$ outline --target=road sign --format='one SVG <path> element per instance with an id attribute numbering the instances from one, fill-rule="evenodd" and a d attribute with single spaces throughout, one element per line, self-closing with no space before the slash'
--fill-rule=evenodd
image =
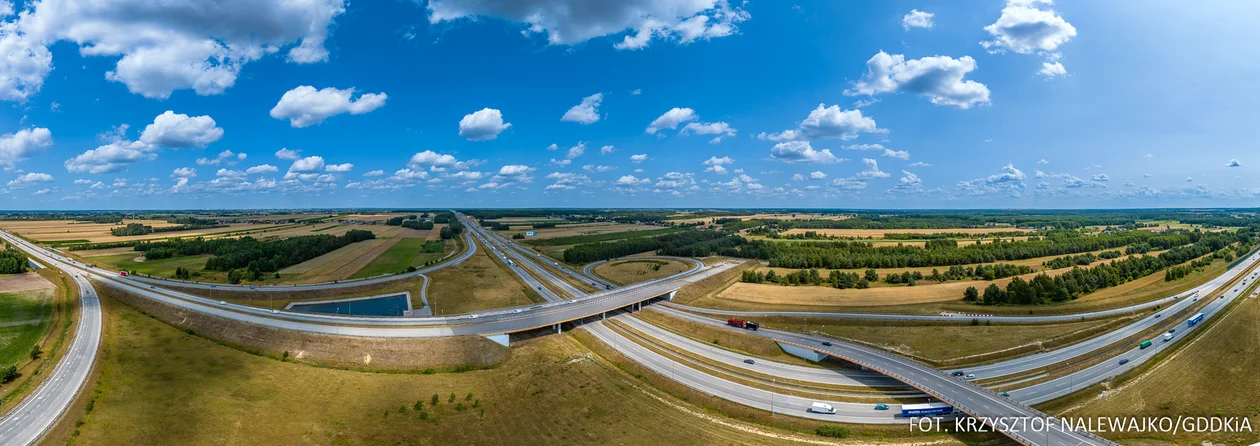
<path id="1" fill-rule="evenodd" d="M 526 234 L 524 235 L 529 236 L 535 236 L 536 234 L 536 232 L 534 231 L 529 231 L 524 233 Z"/>

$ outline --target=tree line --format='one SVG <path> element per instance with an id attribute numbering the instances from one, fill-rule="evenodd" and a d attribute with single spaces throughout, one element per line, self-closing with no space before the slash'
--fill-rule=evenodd
<path id="1" fill-rule="evenodd" d="M 6 243 L 4 251 L 0 251 L 0 274 L 17 274 L 26 272 L 29 265 L 28 257 L 25 253 L 11 246 Z"/>
<path id="2" fill-rule="evenodd" d="M 110 229 L 111 235 L 118 236 L 130 236 L 145 235 L 153 233 L 172 232 L 191 230 L 206 229 L 228 227 L 227 225 L 208 220 L 199 220 L 203 223 L 191 224 L 182 224 L 173 226 L 159 227 L 155 227 L 138 223 L 128 223 L 127 225 Z"/>
<path id="3" fill-rule="evenodd" d="M 289 266 L 311 259 L 356 242 L 375 239 L 374 233 L 362 230 L 351 230 L 340 236 L 321 234 L 270 240 L 259 240 L 252 237 L 208 239 L 199 237 L 191 239 L 178 239 L 166 241 L 142 242 L 136 244 L 134 249 L 145 253 L 146 259 L 156 259 L 209 254 L 213 256 L 207 260 L 204 270 L 213 271 L 231 271 L 235 269 L 245 269 L 252 272 L 274 272 Z"/>
<path id="4" fill-rule="evenodd" d="M 651 237 L 630 238 L 616 241 L 587 243 L 576 245 L 564 251 L 564 260 L 569 263 L 582 264 L 650 251 L 660 255 L 685 256 L 698 257 L 727 251 L 746 242 L 742 237 L 732 236 L 720 231 L 711 231 L 692 230 Z"/>

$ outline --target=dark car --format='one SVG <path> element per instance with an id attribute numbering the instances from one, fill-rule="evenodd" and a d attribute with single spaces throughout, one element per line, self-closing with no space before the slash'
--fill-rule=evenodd
<path id="1" fill-rule="evenodd" d="M 962 371 L 955 371 L 951 373 L 951 375 L 956 377 L 959 376 L 963 376 L 965 373 Z"/>
<path id="2" fill-rule="evenodd" d="M 832 346 L 833 344 L 829 341 L 824 341 L 823 340 L 822 345 L 827 346 Z"/>
<path id="3" fill-rule="evenodd" d="M 1129 359 L 1125 358 L 1127 359 L 1121 359 L 1119 362 L 1120 365 L 1123 365 L 1128 363 L 1129 361 Z"/>
<path id="4" fill-rule="evenodd" d="M 747 364 L 755 364 L 755 361 L 752 359 L 745 359 L 743 362 Z"/>

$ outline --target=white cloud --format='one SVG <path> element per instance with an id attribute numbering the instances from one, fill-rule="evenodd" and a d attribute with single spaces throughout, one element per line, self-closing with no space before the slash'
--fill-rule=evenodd
<path id="1" fill-rule="evenodd" d="M 866 165 L 868 169 L 862 171 L 857 174 L 857 178 L 886 178 L 890 176 L 889 173 L 879 170 L 877 160 L 869 158 L 864 158 L 862 162 Z"/>
<path id="2" fill-rule="evenodd" d="M 19 176 L 15 179 L 8 182 L 7 186 L 11 188 L 19 188 L 35 184 L 51 182 L 55 179 L 50 175 L 46 173 L 32 172 Z"/>
<path id="3" fill-rule="evenodd" d="M 829 149 L 814 150 L 808 141 L 789 141 L 776 144 L 771 150 L 771 158 L 780 161 L 787 163 L 805 163 L 828 164 L 839 163 L 848 160 L 841 158 L 835 157 Z"/>
<path id="4" fill-rule="evenodd" d="M 887 192 L 896 193 L 902 193 L 907 194 L 912 193 L 923 192 L 922 181 L 916 174 L 908 171 L 902 170 L 903 176 L 899 179 L 897 184 Z"/>
<path id="5" fill-rule="evenodd" d="M 864 181 L 852 178 L 838 178 L 829 183 L 832 187 L 844 190 L 861 190 L 867 188 L 867 183 Z"/>
<path id="6" fill-rule="evenodd" d="M 551 143 L 545 150 L 552 151 L 558 150 L 558 145 L 554 143 Z"/>
<path id="7" fill-rule="evenodd" d="M 124 83 L 130 91 L 151 98 L 165 99 L 175 90 L 192 88 L 199 95 L 219 94 L 234 84 L 243 66 L 287 47 L 288 61 L 298 63 L 326 61 L 328 52 L 323 45 L 334 18 L 344 12 L 344 0 L 315 0 L 300 2 L 281 0 L 204 0 L 147 2 L 130 0 L 44 0 L 30 5 L 34 10 L 23 13 L 17 23 L 25 38 L 48 44 L 65 39 L 78 45 L 80 56 L 118 57 L 114 69 L 104 74 L 107 80 Z M 22 58 L 51 63 L 46 49 L 27 47 L 35 55 Z M 39 85 L 30 82 L 35 76 L 23 77 L 28 90 Z M 39 73 L 37 69 L 28 67 L 23 71 Z M 23 61 L 23 65 L 33 65 L 32 61 Z"/>
<path id="8" fill-rule="evenodd" d="M 198 158 L 195 162 L 199 165 L 214 165 L 225 164 L 231 166 L 236 165 L 238 160 L 239 161 L 243 160 L 247 158 L 247 154 L 243 153 L 234 153 L 230 150 L 225 150 L 221 152 L 213 159 L 207 158 Z"/>
<path id="9" fill-rule="evenodd" d="M 300 150 L 292 150 L 285 148 L 283 148 L 274 153 L 276 158 L 283 160 L 296 160 L 301 159 Z"/>
<path id="10" fill-rule="evenodd" d="M 990 41 L 984 41 L 980 44 L 989 50 L 999 52 L 1007 50 L 1022 54 L 1028 54 L 1038 51 L 1053 51 L 1076 35 L 1076 29 L 1053 10 L 1043 10 L 1036 7 L 1037 0 L 1010 0 L 1004 8 L 998 20 L 984 28 L 994 39 Z"/>
<path id="11" fill-rule="evenodd" d="M 845 91 L 845 95 L 872 95 L 894 92 L 907 92 L 927 97 L 934 104 L 951 106 L 966 109 L 976 105 L 989 103 L 990 90 L 983 84 L 972 80 L 963 80 L 964 75 L 976 69 L 976 61 L 967 55 L 957 59 L 946 56 L 934 56 L 906 61 L 904 55 L 890 55 L 881 51 L 867 61 L 868 71 L 850 89 Z"/>
<path id="12" fill-rule="evenodd" d="M 289 119 L 291 127 L 302 128 L 319 124 L 329 117 L 346 113 L 355 115 L 367 113 L 384 106 L 387 99 L 386 93 L 369 93 L 361 95 L 356 99 L 352 98 L 356 92 L 356 88 L 340 89 L 330 87 L 317 90 L 312 86 L 302 85 L 284 93 L 278 102 L 270 111 L 270 116 L 275 119 Z"/>
<path id="13" fill-rule="evenodd" d="M 191 117 L 168 110 L 154 118 L 154 123 L 147 125 L 140 137 L 140 141 L 153 145 L 175 149 L 188 148 L 203 148 L 223 137 L 224 130 L 216 125 L 214 119 L 207 115 Z"/>
<path id="14" fill-rule="evenodd" d="M 566 156 L 569 159 L 573 159 L 579 157 L 583 155 L 585 151 L 585 142 L 579 142 L 578 144 L 568 149 Z"/>
<path id="15" fill-rule="evenodd" d="M 1059 77 L 1067 75 L 1066 69 L 1061 63 L 1056 61 L 1057 62 L 1044 62 L 1041 69 L 1037 72 L 1044 77 L 1049 78 Z"/>
<path id="16" fill-rule="evenodd" d="M 614 166 L 600 165 L 585 165 L 581 168 L 586 171 L 591 172 L 601 173 L 610 171 L 618 169 Z"/>
<path id="17" fill-rule="evenodd" d="M 613 46 L 618 49 L 640 49 L 646 47 L 654 38 L 683 44 L 731 35 L 737 32 L 737 24 L 751 18 L 741 7 L 733 7 L 725 0 L 630 0 L 592 3 L 582 0 L 489 1 L 475 0 L 432 0 L 427 5 L 430 24 L 467 19 L 474 21 L 479 16 L 493 17 L 524 24 L 523 35 L 544 35 L 549 43 L 555 45 L 572 45 L 605 36 L 624 36 Z"/>
<path id="18" fill-rule="evenodd" d="M 1241 163 L 1236 159 L 1232 159 L 1225 165 L 1228 167 L 1240 167 Z"/>
<path id="19" fill-rule="evenodd" d="M 585 125 L 597 122 L 600 118 L 598 108 L 602 104 L 603 93 L 596 93 L 582 99 L 581 103 L 572 107 L 562 116 L 561 121 L 576 122 Z"/>
<path id="20" fill-rule="evenodd" d="M 278 167 L 268 164 L 264 164 L 262 165 L 254 166 L 247 169 L 245 173 L 252 175 L 257 174 L 278 173 Z"/>
<path id="21" fill-rule="evenodd" d="M 879 129 L 876 123 L 872 118 L 864 116 L 861 110 L 841 110 L 836 104 L 829 107 L 824 104 L 819 104 L 799 125 L 798 129 L 791 129 L 776 133 L 768 134 L 764 132 L 758 135 L 758 139 L 776 141 L 814 140 L 821 139 L 838 139 L 847 140 L 855 138 L 861 133 L 884 133 L 884 129 Z"/>
<path id="22" fill-rule="evenodd" d="M 20 130 L 14 133 L 0 135 L 0 168 L 7 170 L 13 169 L 17 163 L 25 160 L 53 144 L 52 136 L 50 130 L 46 128 L 31 128 Z M 0 76 L 0 83 L 2 83 L 3 76 Z"/>
<path id="23" fill-rule="evenodd" d="M 72 182 L 76 185 L 89 185 L 93 183 L 91 180 L 85 179 L 77 179 Z"/>
<path id="24" fill-rule="evenodd" d="M 676 189 L 694 185 L 696 184 L 691 173 L 669 172 L 658 179 L 658 181 L 653 185 L 658 188 L 672 189 Z"/>
<path id="25" fill-rule="evenodd" d="M 905 14 L 902 19 L 901 23 L 904 29 L 908 30 L 911 28 L 932 28 L 934 24 L 933 21 L 934 13 L 920 11 L 916 9 L 912 9 L 910 13 Z"/>
<path id="26" fill-rule="evenodd" d="M 432 171 L 461 170 L 465 170 L 478 163 L 474 161 L 461 161 L 452 155 L 434 152 L 430 150 L 428 150 L 414 154 L 408 162 L 408 167 L 415 169 L 423 169 L 427 168 Z"/>
<path id="27" fill-rule="evenodd" d="M 704 170 L 705 172 L 709 172 L 717 174 L 724 175 L 728 173 L 728 170 L 724 166 L 720 165 L 712 165 Z"/>
<path id="28" fill-rule="evenodd" d="M 1050 162 L 1045 159 L 1040 159 L 1036 164 L 1040 165 L 1049 164 Z"/>
<path id="29" fill-rule="evenodd" d="M 197 176 L 197 172 L 195 168 L 183 167 L 174 170 L 170 176 L 173 178 L 186 178 L 193 177 Z"/>
<path id="30" fill-rule="evenodd" d="M 46 189 L 41 189 L 36 191 L 31 194 L 33 196 L 40 196 L 45 195 L 51 192 L 51 189 L 45 188 Z"/>
<path id="31" fill-rule="evenodd" d="M 1092 181 L 1099 182 L 1105 182 L 1110 181 L 1110 179 L 1108 175 L 1104 174 L 1097 174 L 1092 177 Z"/>
<path id="32" fill-rule="evenodd" d="M 906 151 L 900 150 L 895 151 L 890 149 L 884 149 L 882 156 L 904 160 L 908 160 L 910 158 L 910 154 Z"/>
<path id="33" fill-rule="evenodd" d="M 1021 171 L 1008 162 L 1003 168 L 1001 173 L 995 174 L 982 178 L 958 182 L 955 186 L 959 189 L 975 195 L 996 194 L 1004 194 L 1015 197 L 1021 196 L 1022 192 L 1025 188 L 1026 175 Z"/>
<path id="34" fill-rule="evenodd" d="M 734 160 L 726 156 L 719 158 L 715 156 L 712 156 L 701 164 L 706 165 L 720 165 L 733 164 Z"/>
<path id="35" fill-rule="evenodd" d="M 696 120 L 700 117 L 690 108 L 672 108 L 651 122 L 645 131 L 650 134 L 656 134 L 659 130 L 666 129 L 676 129 L 682 123 Z"/>
<path id="36" fill-rule="evenodd" d="M 648 184 L 652 181 L 647 178 L 639 179 L 632 175 L 626 175 L 619 178 L 614 184 L 622 186 L 639 186 Z"/>
<path id="37" fill-rule="evenodd" d="M 606 155 L 615 152 L 615 147 L 611 145 L 606 145 L 601 147 L 600 151 L 601 155 Z"/>
<path id="38" fill-rule="evenodd" d="M 332 173 L 341 173 L 350 172 L 353 168 L 353 163 L 344 163 L 342 164 L 330 164 L 325 166 L 325 171 Z"/>
<path id="39" fill-rule="evenodd" d="M 719 122 L 708 123 L 692 122 L 683 127 L 679 134 L 686 134 L 690 132 L 701 135 L 719 135 L 710 140 L 710 143 L 716 143 L 721 141 L 725 137 L 736 135 L 737 130 L 731 127 L 728 123 L 719 121 Z"/>
<path id="40" fill-rule="evenodd" d="M 649 157 L 645 154 L 637 154 L 630 156 L 629 160 L 633 163 L 640 163 L 647 160 L 648 158 Z"/>
<path id="41" fill-rule="evenodd" d="M 483 109 L 464 116 L 459 123 L 459 136 L 464 137 L 470 141 L 484 141 L 496 139 L 500 133 L 509 128 L 512 124 L 504 122 L 502 114 L 498 109 L 484 108 Z"/>
<path id="42" fill-rule="evenodd" d="M 386 173 L 382 170 L 377 170 L 369 171 L 364 174 L 365 177 L 375 177 L 382 176 Z"/>
<path id="43" fill-rule="evenodd" d="M 124 170 L 130 165 L 142 160 L 153 160 L 157 158 L 155 152 L 159 147 L 139 141 L 130 141 L 126 139 L 128 125 L 124 124 L 115 128 L 113 133 L 101 136 L 108 142 L 65 161 L 64 165 L 70 173 L 89 173 L 94 174 L 118 172 Z"/>
<path id="44" fill-rule="evenodd" d="M 792 181 L 804 181 L 805 177 L 798 173 L 794 174 L 791 178 Z"/>
<path id="45" fill-rule="evenodd" d="M 491 181 L 480 186 L 480 188 L 487 188 L 496 189 L 517 183 L 531 183 L 533 178 L 529 175 L 537 169 L 523 165 L 504 165 L 499 170 L 490 180 Z"/>
<path id="46" fill-rule="evenodd" d="M 555 166 L 567 166 L 571 164 L 573 160 L 567 159 L 558 160 L 554 158 L 550 158 L 550 163 Z"/>
<path id="47" fill-rule="evenodd" d="M 910 167 L 931 167 L 932 165 L 928 163 L 922 162 L 915 162 L 908 165 Z"/>
<path id="48" fill-rule="evenodd" d="M 827 178 L 828 175 L 820 171 L 814 171 L 809 174 L 809 179 L 812 180 L 821 180 Z"/>
<path id="49" fill-rule="evenodd" d="M 0 100 L 19 102 L 24 102 L 39 92 L 46 77 L 52 68 L 52 54 L 45 45 L 40 43 L 38 39 L 19 29 L 18 23 L 13 22 L 0 22 L 0 54 L 6 55 L 0 66 Z M 10 12 L 0 17 L 12 15 L 12 3 L 0 1 L 0 5 L 8 5 Z"/>
<path id="50" fill-rule="evenodd" d="M 290 173 L 316 173 L 324 170 L 325 166 L 325 160 L 319 156 L 310 156 L 294 161 L 289 170 Z"/>

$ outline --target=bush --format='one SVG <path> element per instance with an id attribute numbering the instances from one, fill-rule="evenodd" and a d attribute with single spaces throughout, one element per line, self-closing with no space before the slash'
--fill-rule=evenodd
<path id="1" fill-rule="evenodd" d="M 11 365 L 1 370 L 0 371 L 0 382 L 5 384 L 9 383 L 13 381 L 18 377 L 18 373 L 16 365 Z"/>
<path id="2" fill-rule="evenodd" d="M 831 425 L 824 425 L 817 428 L 816 434 L 820 436 L 832 438 L 845 438 L 850 436 L 851 432 L 849 428 L 841 426 Z"/>

